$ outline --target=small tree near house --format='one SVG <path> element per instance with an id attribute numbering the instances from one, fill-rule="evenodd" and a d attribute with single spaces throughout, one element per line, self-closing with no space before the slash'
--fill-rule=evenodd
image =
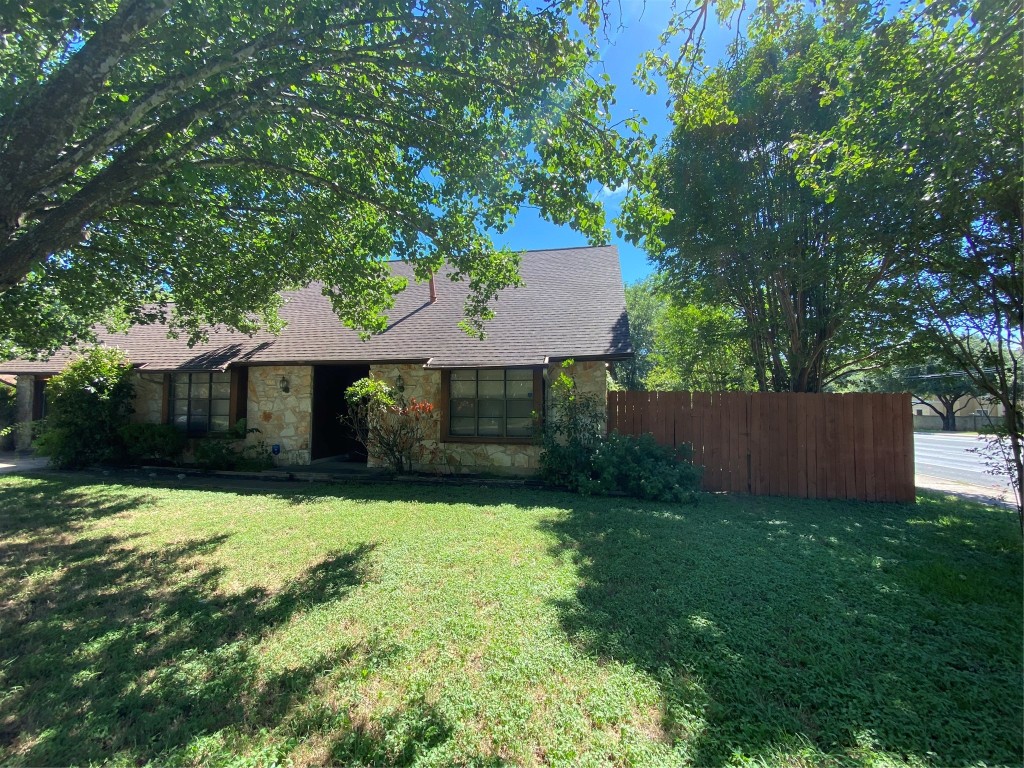
<path id="1" fill-rule="evenodd" d="M 358 441 L 366 448 L 368 456 L 384 461 L 396 474 L 411 470 L 415 456 L 422 445 L 426 425 L 433 417 L 433 404 L 411 398 L 406 400 L 400 391 L 381 380 L 368 377 L 354 382 L 345 392 L 348 413 L 339 416 L 339 420 L 353 430 Z"/>
<path id="2" fill-rule="evenodd" d="M 895 392 L 911 392 L 915 404 L 925 406 L 941 418 L 943 431 L 956 431 L 956 416 L 967 408 L 970 398 L 978 395 L 979 391 L 963 372 L 950 370 L 936 361 L 921 365 L 897 368 L 882 374 L 875 382 L 875 386 L 882 391 Z M 939 401 L 937 407 L 933 401 Z"/>

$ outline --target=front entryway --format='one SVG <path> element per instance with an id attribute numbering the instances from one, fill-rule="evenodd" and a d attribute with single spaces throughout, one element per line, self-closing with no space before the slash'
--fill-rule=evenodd
<path id="1" fill-rule="evenodd" d="M 313 382 L 311 460 L 333 457 L 343 461 L 366 462 L 366 451 L 356 440 L 353 431 L 341 423 L 338 416 L 347 412 L 344 396 L 345 389 L 357 380 L 369 376 L 369 365 L 314 365 Z"/>

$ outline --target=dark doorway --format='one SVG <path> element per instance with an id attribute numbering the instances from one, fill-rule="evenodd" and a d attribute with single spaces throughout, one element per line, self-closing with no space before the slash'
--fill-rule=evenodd
<path id="1" fill-rule="evenodd" d="M 367 460 L 365 449 L 356 440 L 353 432 L 339 421 L 338 415 L 346 413 L 344 394 L 346 388 L 359 379 L 369 376 L 369 365 L 321 365 L 314 366 L 313 389 L 311 459 L 315 460 L 330 457 L 345 461 L 363 462 Z"/>

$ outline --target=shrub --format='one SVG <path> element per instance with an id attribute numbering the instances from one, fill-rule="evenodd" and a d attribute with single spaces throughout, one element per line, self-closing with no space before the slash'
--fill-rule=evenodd
<path id="1" fill-rule="evenodd" d="M 691 463 L 689 447 L 679 450 L 659 445 L 650 434 L 637 437 L 619 434 L 603 435 L 605 407 L 600 398 L 579 390 L 573 377 L 565 370 L 573 364 L 571 360 L 563 362 L 563 370 L 552 384 L 552 406 L 542 434 L 541 476 L 549 484 L 586 494 L 624 494 L 642 499 L 675 502 L 696 501 L 702 471 Z"/>
<path id="2" fill-rule="evenodd" d="M 583 483 L 581 490 L 596 493 L 622 493 L 636 498 L 672 502 L 695 501 L 700 488 L 701 470 L 690 462 L 691 448 L 676 449 L 658 444 L 652 435 L 646 434 L 636 437 L 613 432 L 599 444 L 592 457 L 591 478 Z"/>
<path id="3" fill-rule="evenodd" d="M 568 360 L 562 363 L 563 369 L 551 384 L 551 404 L 542 434 L 542 453 L 540 458 L 541 476 L 544 481 L 555 486 L 578 490 L 591 476 L 593 454 L 603 437 L 605 405 L 598 396 L 580 391 L 575 380 L 567 371 L 574 361 Z"/>
<path id="4" fill-rule="evenodd" d="M 47 388 L 48 413 L 36 444 L 38 453 L 49 457 L 54 466 L 62 468 L 77 468 L 99 463 L 118 463 L 124 459 L 124 443 L 121 432 L 133 410 L 134 386 L 131 379 L 131 365 L 121 350 L 95 347 L 73 362 L 61 373 L 50 379 Z"/>
<path id="5" fill-rule="evenodd" d="M 177 464 L 186 446 L 186 439 L 184 434 L 172 425 L 162 424 L 141 423 L 125 425 L 119 432 L 124 445 L 126 459 L 132 463 L 155 462 Z"/>
<path id="6" fill-rule="evenodd" d="M 353 429 L 357 439 L 366 449 L 369 456 L 383 460 L 398 474 L 411 469 L 415 453 L 422 447 L 424 425 L 433 417 L 433 405 L 428 402 L 421 402 L 411 397 L 407 402 L 401 393 L 383 381 L 367 377 L 354 382 L 345 392 L 347 414 L 338 417 L 342 422 Z"/>
<path id="7" fill-rule="evenodd" d="M 263 439 L 246 445 L 243 441 L 248 434 L 255 434 L 261 431 L 256 428 L 248 429 L 245 419 L 239 419 L 229 432 L 220 435 L 210 436 L 197 441 L 193 453 L 197 467 L 210 470 L 259 472 L 271 468 L 273 464 L 272 454 Z"/>
<path id="8" fill-rule="evenodd" d="M 12 450 L 15 446 L 15 431 L 17 427 L 16 390 L 12 387 L 0 384 L 0 450 Z"/>

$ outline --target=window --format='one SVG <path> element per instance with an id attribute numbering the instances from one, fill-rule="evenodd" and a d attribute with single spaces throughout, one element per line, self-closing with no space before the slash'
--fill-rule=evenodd
<path id="1" fill-rule="evenodd" d="M 170 405 L 170 421 L 176 427 L 191 434 L 201 434 L 227 431 L 230 426 L 231 386 L 231 372 L 200 372 L 198 373 L 179 373 L 171 376 L 169 397 Z"/>
<path id="2" fill-rule="evenodd" d="M 481 441 L 530 440 L 534 427 L 533 412 L 540 412 L 542 405 L 541 394 L 542 388 L 540 372 L 532 369 L 512 368 L 508 369 L 457 369 L 446 371 L 444 379 L 448 411 L 445 418 L 445 439 L 476 439 Z"/>

